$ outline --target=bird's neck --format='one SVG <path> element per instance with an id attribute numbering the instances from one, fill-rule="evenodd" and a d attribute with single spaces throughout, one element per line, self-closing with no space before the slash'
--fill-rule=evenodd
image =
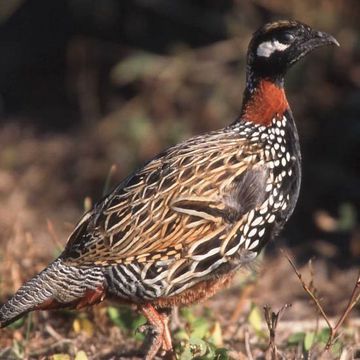
<path id="1" fill-rule="evenodd" d="M 282 76 L 271 78 L 259 78 L 254 76 L 248 73 L 246 88 L 244 93 L 241 117 L 242 120 L 249 121 L 260 125 L 269 126 L 274 118 L 283 116 L 284 112 L 289 108 L 284 89 L 284 81 Z"/>

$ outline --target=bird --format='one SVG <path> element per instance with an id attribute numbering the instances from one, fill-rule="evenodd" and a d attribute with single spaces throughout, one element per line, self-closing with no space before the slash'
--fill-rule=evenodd
<path id="1" fill-rule="evenodd" d="M 284 78 L 290 67 L 314 49 L 326 45 L 340 45 L 334 37 L 295 20 L 279 20 L 264 25 L 253 34 L 248 47 L 246 62 L 246 82 L 240 115 L 226 127 L 190 138 L 163 151 L 123 180 L 88 212 L 84 214 L 69 237 L 62 253 L 40 273 L 23 285 L 0 309 L 0 327 L 4 327 L 30 311 L 66 308 L 79 309 L 99 303 L 107 298 L 126 304 L 135 304 L 147 319 L 151 332 L 151 341 L 146 356 L 147 360 L 153 359 L 160 350 L 164 353 L 171 353 L 173 348 L 169 326 L 171 308 L 205 300 L 229 284 L 238 269 L 252 262 L 268 242 L 277 236 L 293 212 L 298 198 L 301 180 L 301 157 L 298 132 L 284 89 Z"/>

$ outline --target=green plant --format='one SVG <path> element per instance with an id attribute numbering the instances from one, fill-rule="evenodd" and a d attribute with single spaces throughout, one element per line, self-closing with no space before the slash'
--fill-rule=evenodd
<path id="1" fill-rule="evenodd" d="M 205 309 L 203 316 L 197 316 L 188 308 L 181 309 L 181 317 L 185 320 L 186 326 L 175 334 L 175 339 L 179 341 L 176 351 L 180 360 L 197 359 L 202 360 L 219 359 L 223 360 L 228 359 L 227 351 L 228 350 L 222 347 L 222 334 L 220 324 L 212 319 L 209 311 Z"/>
<path id="2" fill-rule="evenodd" d="M 124 307 L 119 307 L 109 306 L 107 309 L 107 313 L 109 318 L 112 322 L 126 333 L 129 334 L 134 334 L 136 340 L 142 341 L 144 339 L 144 335 L 136 330 L 147 322 L 143 315 L 136 315 L 131 309 Z"/>

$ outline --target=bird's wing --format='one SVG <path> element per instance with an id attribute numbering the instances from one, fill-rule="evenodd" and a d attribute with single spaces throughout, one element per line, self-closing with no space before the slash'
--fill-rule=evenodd
<path id="1" fill-rule="evenodd" d="M 216 239 L 240 220 L 243 215 L 261 202 L 266 174 L 261 157 L 261 152 L 235 137 L 223 136 L 215 132 L 206 136 L 195 138 L 169 149 L 155 158 L 126 179 L 108 196 L 96 205 L 93 210 L 85 215 L 71 235 L 62 256 L 65 261 L 80 265 L 98 264 L 104 266 L 119 263 L 150 262 L 162 259 L 177 258 L 195 243 Z"/>

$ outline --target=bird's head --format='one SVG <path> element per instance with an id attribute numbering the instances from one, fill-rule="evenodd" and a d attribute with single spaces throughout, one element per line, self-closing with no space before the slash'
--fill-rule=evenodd
<path id="1" fill-rule="evenodd" d="M 282 80 L 287 70 L 295 63 L 311 51 L 318 47 L 325 45 L 339 45 L 336 39 L 332 36 L 324 32 L 317 31 L 306 25 L 297 21 L 286 21 L 273 22 L 265 25 L 255 32 L 249 45 L 247 58 L 248 74 L 248 80 L 251 80 L 252 75 L 258 78 L 264 78 L 277 82 Z"/>

